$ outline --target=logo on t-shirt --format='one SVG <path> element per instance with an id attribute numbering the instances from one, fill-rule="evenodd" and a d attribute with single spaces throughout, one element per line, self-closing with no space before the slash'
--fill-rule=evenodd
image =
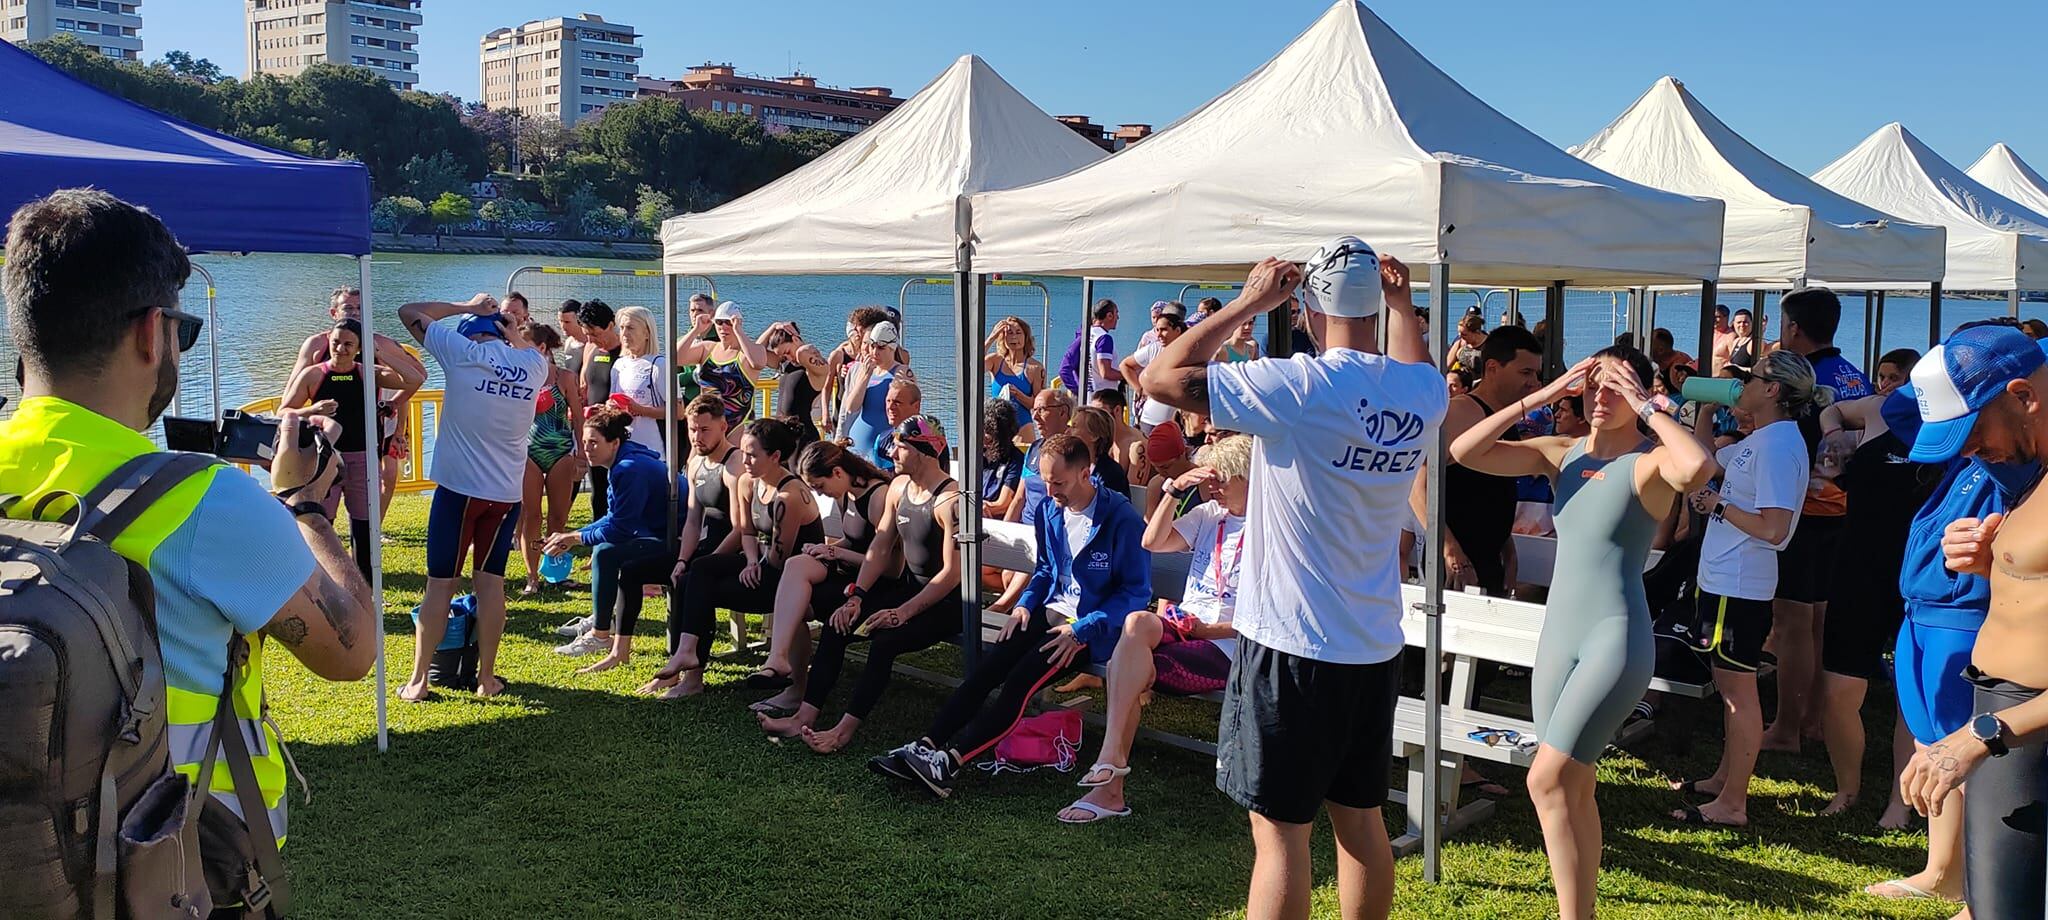
<path id="1" fill-rule="evenodd" d="M 1362 431 L 1370 444 L 1347 444 L 1342 454 L 1331 463 L 1335 468 L 1354 471 L 1396 474 L 1411 472 L 1419 465 L 1422 452 L 1417 443 L 1427 427 L 1427 421 L 1420 415 L 1398 409 L 1375 407 L 1369 399 L 1360 399 L 1355 412 L 1362 425 Z"/>
<path id="2" fill-rule="evenodd" d="M 477 392 L 532 402 L 538 394 L 534 387 L 522 385 L 531 377 L 531 371 L 523 367 L 511 366 L 499 363 L 495 356 L 487 356 L 485 361 L 497 379 L 480 379 L 475 388 Z"/>
<path id="3" fill-rule="evenodd" d="M 1110 567 L 1110 553 L 1098 551 L 1090 554 L 1089 563 L 1088 567 L 1092 570 L 1108 570 Z"/>

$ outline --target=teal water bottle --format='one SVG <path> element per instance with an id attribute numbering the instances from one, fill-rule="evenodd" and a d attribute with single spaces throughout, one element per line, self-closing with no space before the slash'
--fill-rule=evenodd
<path id="1" fill-rule="evenodd" d="M 560 584 L 568 578 L 572 567 L 572 558 L 570 554 L 566 553 L 545 555 L 539 568 L 540 574 L 549 584 Z"/>
<path id="2" fill-rule="evenodd" d="M 1681 394 L 1685 400 L 1689 401 L 1727 406 L 1735 406 L 1743 385 L 1742 381 L 1731 378 L 1716 378 L 1700 376 L 1694 376 L 1685 381 L 1681 388 Z"/>

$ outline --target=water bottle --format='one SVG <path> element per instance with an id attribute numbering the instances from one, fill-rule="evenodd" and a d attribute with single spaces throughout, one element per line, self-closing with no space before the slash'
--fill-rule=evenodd
<path id="1" fill-rule="evenodd" d="M 1686 380 L 1681 389 L 1681 394 L 1685 400 L 1689 401 L 1727 406 L 1735 406 L 1743 385 L 1742 381 L 1732 378 L 1719 378 L 1700 376 L 1695 376 Z"/>
<path id="2" fill-rule="evenodd" d="M 544 555 L 539 571 L 543 578 L 550 584 L 560 584 L 567 580 L 572 570 L 572 563 L 571 554 L 565 553 Z"/>

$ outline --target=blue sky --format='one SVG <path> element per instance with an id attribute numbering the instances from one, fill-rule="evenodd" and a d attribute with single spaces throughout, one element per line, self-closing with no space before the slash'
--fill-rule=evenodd
<path id="1" fill-rule="evenodd" d="M 1675 74 L 1737 131 L 1803 173 L 1817 170 L 1886 122 L 1899 120 L 1957 165 L 1966 166 L 1994 141 L 2007 141 L 2039 168 L 2048 169 L 2048 134 L 2040 41 L 2048 32 L 2048 4 L 2035 0 L 1990 0 L 1933 6 L 1901 0 L 1721 0 L 1712 4 L 1632 0 L 1459 0 L 1377 0 L 1369 5 L 1414 45 L 1481 98 L 1559 146 L 1577 143 L 1601 128 L 1662 74 Z M 636 27 L 644 36 L 643 73 L 671 76 L 708 59 L 732 62 L 743 71 L 779 76 L 793 65 L 833 85 L 887 85 L 907 96 L 962 53 L 977 52 L 1042 107 L 1055 114 L 1088 114 L 1099 123 L 1145 122 L 1163 126 L 1221 91 L 1283 47 L 1328 6 L 1323 0 L 1039 0 L 1001 4 L 978 0 L 891 0 L 861 5 L 803 0 L 748 3 L 635 0 L 424 0 L 422 89 L 477 95 L 477 39 L 491 28 L 587 10 Z M 243 0 L 143 0 L 145 56 L 186 49 L 240 75 L 244 59 Z"/>

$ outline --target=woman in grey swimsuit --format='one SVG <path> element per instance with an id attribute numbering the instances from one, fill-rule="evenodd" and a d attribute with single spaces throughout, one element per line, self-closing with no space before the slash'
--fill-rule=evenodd
<path id="1" fill-rule="evenodd" d="M 1562 919 L 1592 918 L 1601 846 L 1594 763 L 1648 686 L 1654 662 L 1651 620 L 1641 576 L 1658 524 L 1674 510 L 1679 497 L 1705 486 L 1717 469 L 1711 454 L 1672 416 L 1670 400 L 1648 395 L 1654 371 L 1648 358 L 1632 348 L 1614 347 L 1597 352 L 1542 390 L 1496 412 L 1458 438 L 1451 448 L 1454 461 L 1477 471 L 1502 476 L 1543 475 L 1556 481 L 1557 557 L 1532 682 L 1532 704 L 1541 745 L 1526 780 L 1542 826 Z M 1531 410 L 1583 390 L 1591 433 L 1583 438 L 1545 437 L 1514 441 L 1498 440 Z"/>

